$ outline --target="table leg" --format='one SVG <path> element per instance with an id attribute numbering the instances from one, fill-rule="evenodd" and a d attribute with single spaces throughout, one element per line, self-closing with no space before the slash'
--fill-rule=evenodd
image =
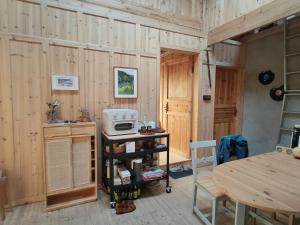
<path id="1" fill-rule="evenodd" d="M 115 203 L 114 194 L 114 167 L 113 160 L 112 156 L 109 156 L 109 165 L 110 175 L 109 180 L 110 196 L 110 203 L 112 208 L 114 208 Z"/>
<path id="2" fill-rule="evenodd" d="M 170 174 L 169 162 L 170 158 L 169 151 L 170 147 L 169 149 L 170 140 L 169 142 L 169 137 L 167 137 L 167 163 L 166 168 L 167 172 L 166 187 L 167 188 L 169 188 L 169 172 Z"/>
<path id="3" fill-rule="evenodd" d="M 5 201 L 5 185 L 4 183 L 0 183 L 0 224 L 2 219 L 3 221 L 5 218 L 5 211 L 4 207 Z"/>
<path id="4" fill-rule="evenodd" d="M 295 216 L 293 215 L 289 215 L 288 221 L 288 225 L 294 225 L 295 224 L 294 219 L 295 221 Z"/>
<path id="5" fill-rule="evenodd" d="M 236 202 L 236 206 L 235 219 L 235 225 L 245 225 L 246 223 L 245 224 L 246 218 L 246 206 L 238 202 Z"/>

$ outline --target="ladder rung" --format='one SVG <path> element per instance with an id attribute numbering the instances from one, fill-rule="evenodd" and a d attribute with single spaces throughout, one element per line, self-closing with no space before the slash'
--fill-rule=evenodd
<path id="1" fill-rule="evenodd" d="M 300 96 L 300 93 L 296 93 L 290 92 L 292 93 L 287 93 L 284 95 L 291 96 Z"/>
<path id="2" fill-rule="evenodd" d="M 299 114 L 300 116 L 300 111 L 283 111 L 283 113 L 288 114 Z"/>
<path id="3" fill-rule="evenodd" d="M 282 131 L 292 132 L 293 130 L 294 129 L 286 128 L 280 128 L 281 132 Z"/>
<path id="4" fill-rule="evenodd" d="M 290 35 L 285 38 L 288 40 L 293 39 L 299 37 L 300 37 L 300 34 L 293 34 L 295 35 Z"/>
<path id="5" fill-rule="evenodd" d="M 285 95 L 289 95 L 300 96 L 300 90 L 285 90 L 285 93 L 288 93 Z"/>
<path id="6" fill-rule="evenodd" d="M 300 76 L 300 71 L 294 71 L 292 72 L 286 72 L 286 75 L 292 75 L 299 74 Z"/>
<path id="7" fill-rule="evenodd" d="M 286 54 L 286 57 L 291 57 L 300 55 L 300 52 L 294 52 L 296 53 Z"/>

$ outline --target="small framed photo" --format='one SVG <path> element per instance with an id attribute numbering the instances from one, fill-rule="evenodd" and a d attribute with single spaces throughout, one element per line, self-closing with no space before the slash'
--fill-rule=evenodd
<path id="1" fill-rule="evenodd" d="M 52 90 L 67 90 L 78 91 L 79 89 L 79 80 L 78 76 L 66 75 L 52 75 Z"/>
<path id="2" fill-rule="evenodd" d="M 138 72 L 137 68 L 114 67 L 114 86 L 115 98 L 137 98 L 137 80 Z"/>

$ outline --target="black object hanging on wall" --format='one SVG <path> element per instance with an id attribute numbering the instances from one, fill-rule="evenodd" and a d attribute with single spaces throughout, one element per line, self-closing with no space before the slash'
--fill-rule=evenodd
<path id="1" fill-rule="evenodd" d="M 282 86 L 276 88 L 272 88 L 270 91 L 270 96 L 273 100 L 278 101 L 282 101 L 284 96 L 284 85 L 280 85 Z"/>
<path id="2" fill-rule="evenodd" d="M 274 79 L 275 78 L 275 74 L 270 70 L 266 70 L 268 71 L 264 71 L 259 74 L 258 79 L 261 84 L 266 85 L 270 84 Z"/>

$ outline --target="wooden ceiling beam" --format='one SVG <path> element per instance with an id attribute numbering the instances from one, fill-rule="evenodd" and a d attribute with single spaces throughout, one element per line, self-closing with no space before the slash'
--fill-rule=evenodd
<path id="1" fill-rule="evenodd" d="M 208 36 L 202 32 L 201 29 L 195 29 L 191 27 L 186 26 L 164 21 L 159 19 L 155 19 L 151 17 L 144 16 L 130 13 L 131 12 L 124 10 L 120 10 L 125 6 L 121 5 L 118 9 L 115 4 L 110 4 L 108 0 L 43 0 L 43 2 L 49 6 L 60 8 L 68 8 L 69 10 L 78 11 L 89 14 L 104 17 L 131 23 L 138 23 L 144 26 L 150 27 L 162 30 L 174 32 L 187 35 L 203 38 L 205 38 Z M 33 1 L 39 2 L 42 0 L 30 0 Z"/>
<path id="2" fill-rule="evenodd" d="M 287 17 L 291 15 L 296 14 L 300 12 L 300 0 L 274 0 L 271 2 L 266 4 L 261 7 L 246 14 L 231 21 L 212 30 L 208 34 L 208 45 L 212 45 L 248 32 L 271 23 Z"/>
<path id="3" fill-rule="evenodd" d="M 94 4 L 99 5 L 113 9 L 119 10 L 121 11 L 128 12 L 135 15 L 144 16 L 151 18 L 156 19 L 167 22 L 177 24 L 177 25 L 189 27 L 195 29 L 200 29 L 201 24 L 200 23 L 200 18 L 197 20 L 190 17 L 183 16 L 179 15 L 171 15 L 166 13 L 162 13 L 158 10 L 153 8 L 149 8 L 143 7 L 140 5 L 127 2 L 129 1 L 124 0 L 120 1 L 112 0 L 80 0 L 80 1 Z"/>
<path id="4" fill-rule="evenodd" d="M 258 33 L 254 33 L 248 34 L 241 38 L 240 41 L 245 42 L 250 42 L 255 41 L 262 38 L 272 35 L 274 35 L 278 33 L 283 33 L 284 29 L 284 27 L 282 26 L 274 26 L 274 27 L 264 30 L 263 30 Z M 300 18 L 296 18 L 298 19 L 294 19 L 291 21 L 289 21 L 289 29 L 298 28 L 300 28 Z"/>

